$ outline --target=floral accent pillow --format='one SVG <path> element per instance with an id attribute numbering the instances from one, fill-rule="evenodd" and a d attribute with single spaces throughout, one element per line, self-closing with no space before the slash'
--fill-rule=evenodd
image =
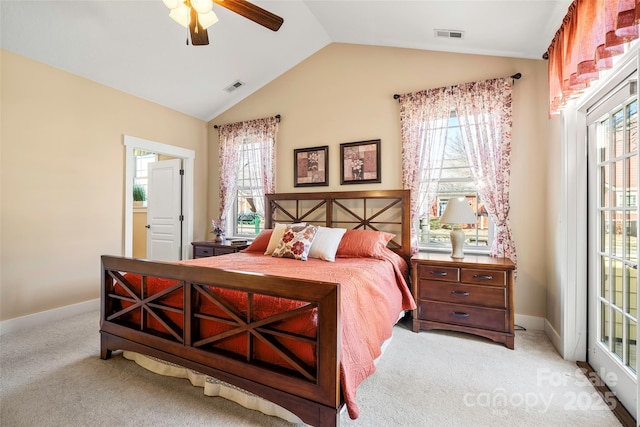
<path id="1" fill-rule="evenodd" d="M 312 225 L 294 224 L 287 224 L 281 239 L 272 254 L 273 257 L 290 258 L 305 261 L 307 260 L 309 251 L 317 232 L 317 227 Z"/>
<path id="2" fill-rule="evenodd" d="M 271 235 L 266 249 L 264 255 L 271 255 L 279 243 L 286 228 L 288 224 L 284 223 L 276 223 Z M 306 223 L 296 223 L 293 225 L 299 225 L 306 226 Z"/>

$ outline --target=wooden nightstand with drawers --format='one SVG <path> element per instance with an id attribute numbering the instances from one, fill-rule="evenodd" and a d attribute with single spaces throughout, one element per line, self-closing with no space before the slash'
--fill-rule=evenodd
<path id="1" fill-rule="evenodd" d="M 212 240 L 200 241 L 192 242 L 193 250 L 193 259 L 199 258 L 215 256 L 238 252 L 248 247 L 248 244 L 235 244 L 229 241 L 216 242 Z"/>
<path id="2" fill-rule="evenodd" d="M 438 329 L 463 332 L 478 335 L 503 344 L 510 349 L 514 349 L 514 329 L 513 286 L 515 266 L 509 258 L 499 258 L 480 255 L 467 255 L 462 259 L 453 259 L 449 254 L 429 253 L 419 253 L 411 258 L 413 275 L 412 291 L 418 307 L 413 314 L 413 331 Z"/>

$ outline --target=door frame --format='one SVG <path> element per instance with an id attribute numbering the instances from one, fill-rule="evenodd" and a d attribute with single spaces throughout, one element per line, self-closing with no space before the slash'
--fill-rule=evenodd
<path id="1" fill-rule="evenodd" d="M 587 216 L 587 195 L 588 191 L 587 178 L 587 141 L 586 122 L 587 108 L 593 105 L 605 94 L 614 89 L 621 74 L 628 73 L 628 67 L 637 66 L 640 54 L 640 44 L 634 46 L 621 58 L 614 69 L 594 83 L 575 104 L 568 106 L 562 113 L 561 158 L 562 175 L 562 193 L 561 222 L 562 248 L 559 255 L 563 268 L 561 274 L 561 310 L 560 353 L 565 360 L 578 361 L 586 361 L 588 348 L 587 325 L 587 233 L 588 229 Z"/>
<path id="2" fill-rule="evenodd" d="M 183 239 L 181 249 L 182 259 L 189 259 L 191 254 L 190 246 L 185 243 L 193 241 L 194 188 L 194 167 L 195 151 L 132 136 L 124 135 L 123 143 L 125 147 L 124 226 L 124 256 L 131 257 L 133 252 L 133 182 L 135 174 L 135 166 L 134 149 L 140 149 L 158 154 L 162 154 L 182 159 L 184 172 L 183 183 L 183 210 L 184 220 L 182 224 Z"/>

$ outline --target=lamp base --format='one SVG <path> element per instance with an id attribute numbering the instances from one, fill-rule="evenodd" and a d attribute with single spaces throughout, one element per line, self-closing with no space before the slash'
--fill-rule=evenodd
<path id="1" fill-rule="evenodd" d="M 463 259 L 464 257 L 463 249 L 465 238 L 465 234 L 460 225 L 455 225 L 450 233 L 450 238 L 452 246 L 452 250 L 451 257 L 455 259 Z"/>

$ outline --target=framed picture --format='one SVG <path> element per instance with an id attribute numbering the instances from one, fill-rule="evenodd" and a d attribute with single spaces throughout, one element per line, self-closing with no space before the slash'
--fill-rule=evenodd
<path id="1" fill-rule="evenodd" d="M 328 186 L 328 146 L 299 149 L 294 149 L 294 187 L 320 186 Z"/>
<path id="2" fill-rule="evenodd" d="M 346 143 L 340 144 L 340 159 L 341 171 L 340 184 L 346 184 L 375 183 L 381 183 L 381 177 L 380 140 L 374 140 Z"/>

